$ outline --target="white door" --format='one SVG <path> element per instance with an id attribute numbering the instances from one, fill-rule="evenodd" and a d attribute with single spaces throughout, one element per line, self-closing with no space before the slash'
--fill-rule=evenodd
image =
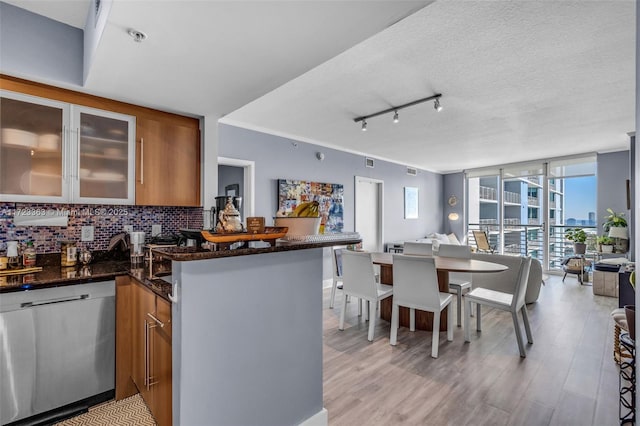
<path id="1" fill-rule="evenodd" d="M 383 233 L 382 229 L 383 219 L 383 181 L 369 178 L 359 177 L 355 177 L 355 231 L 359 233 L 362 239 L 363 250 L 377 252 L 383 251 Z"/>

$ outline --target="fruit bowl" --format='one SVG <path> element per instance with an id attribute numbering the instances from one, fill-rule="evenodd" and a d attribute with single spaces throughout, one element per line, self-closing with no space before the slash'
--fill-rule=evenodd
<path id="1" fill-rule="evenodd" d="M 321 221 L 321 217 L 276 217 L 274 219 L 276 227 L 288 227 L 287 236 L 297 236 L 316 235 L 318 234 Z"/>

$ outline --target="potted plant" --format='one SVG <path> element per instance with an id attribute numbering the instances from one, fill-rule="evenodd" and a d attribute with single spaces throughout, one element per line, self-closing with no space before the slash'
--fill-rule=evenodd
<path id="1" fill-rule="evenodd" d="M 603 253 L 611 253 L 613 252 L 614 244 L 614 239 L 606 235 L 605 235 L 597 237 L 597 242 L 599 246 L 599 251 Z"/>
<path id="2" fill-rule="evenodd" d="M 627 222 L 624 217 L 624 213 L 618 213 L 614 212 L 611 208 L 607 208 L 607 212 L 609 215 L 604 217 L 605 221 L 603 224 L 603 229 L 605 233 L 609 233 L 610 229 L 613 227 L 627 228 Z"/>
<path id="3" fill-rule="evenodd" d="M 565 233 L 565 238 L 570 241 L 574 242 L 574 254 L 586 254 L 586 246 L 585 242 L 587 238 L 586 232 L 581 228 L 568 228 Z"/>

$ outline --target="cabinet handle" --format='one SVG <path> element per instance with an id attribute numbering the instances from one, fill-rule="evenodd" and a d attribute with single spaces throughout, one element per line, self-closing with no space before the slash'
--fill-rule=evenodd
<path id="1" fill-rule="evenodd" d="M 80 133 L 80 129 L 78 129 L 76 134 L 77 142 L 76 146 L 77 148 L 77 154 L 76 159 L 77 163 L 76 164 L 75 170 L 76 176 L 75 174 L 76 181 L 79 181 L 80 158 L 80 151 L 81 153 L 80 146 L 81 142 Z"/>
<path id="2" fill-rule="evenodd" d="M 141 152 L 140 159 L 140 184 L 143 185 L 144 183 L 144 138 L 141 138 L 141 149 L 140 154 Z"/>
<path id="3" fill-rule="evenodd" d="M 65 126 L 63 126 L 62 135 L 61 160 L 62 178 L 66 183 L 68 171 L 68 161 L 66 160 L 67 156 L 67 147 L 68 143 L 66 142 L 68 138 L 68 128 Z"/>
<path id="4" fill-rule="evenodd" d="M 148 378 L 149 374 L 149 330 L 148 324 L 146 320 L 144 320 L 144 340 L 145 338 L 144 347 L 144 385 L 148 391 L 149 389 L 149 382 Z"/>
<path id="5" fill-rule="evenodd" d="M 156 325 L 148 323 L 145 319 L 144 324 L 145 330 L 144 328 L 145 340 L 145 355 L 144 359 L 145 363 L 144 384 L 148 392 L 150 390 L 150 386 L 152 385 L 151 381 L 150 370 L 150 337 L 149 330 L 156 327 Z"/>
<path id="6" fill-rule="evenodd" d="M 157 324 L 158 325 L 162 328 L 163 328 L 165 324 L 158 319 L 153 315 L 151 313 L 147 313 L 147 316 L 154 320 Z"/>

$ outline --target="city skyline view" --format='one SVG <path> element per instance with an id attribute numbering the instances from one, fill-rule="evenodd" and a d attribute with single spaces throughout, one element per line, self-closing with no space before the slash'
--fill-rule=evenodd
<path id="1" fill-rule="evenodd" d="M 572 218 L 578 221 L 582 220 L 589 221 L 589 212 L 595 212 L 595 218 L 601 217 L 603 213 L 596 210 L 596 176 L 584 176 L 586 177 L 566 178 L 565 181 L 564 193 L 565 201 L 565 222 Z"/>

